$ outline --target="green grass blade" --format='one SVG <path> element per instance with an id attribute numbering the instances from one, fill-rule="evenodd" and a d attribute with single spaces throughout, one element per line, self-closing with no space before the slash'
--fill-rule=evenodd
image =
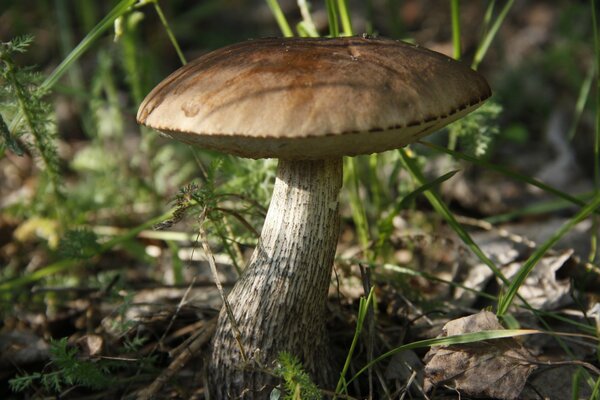
<path id="1" fill-rule="evenodd" d="M 153 1 L 154 8 L 166 32 L 168 37 L 174 48 L 179 58 L 182 65 L 186 65 L 187 61 L 171 28 L 157 0 Z"/>
<path id="2" fill-rule="evenodd" d="M 453 43 L 453 58 L 460 61 L 462 51 L 461 46 L 461 30 L 460 21 L 459 0 L 450 0 L 451 8 L 452 35 Z"/>
<path id="3" fill-rule="evenodd" d="M 292 30 L 289 25 L 287 20 L 277 0 L 266 0 L 267 4 L 271 10 L 282 33 L 286 37 L 293 37 L 294 35 Z"/>
<path id="4" fill-rule="evenodd" d="M 600 377 L 598 377 L 596 381 L 591 395 L 590 396 L 589 400 L 598 400 L 600 397 Z"/>
<path id="5" fill-rule="evenodd" d="M 385 353 L 376 358 L 358 371 L 346 384 L 349 384 L 374 365 L 379 362 L 396 354 L 404 351 L 435 346 L 445 346 L 478 342 L 489 340 L 507 338 L 544 333 L 538 330 L 518 329 L 516 330 L 494 330 L 477 332 L 438 338 L 427 339 L 400 346 Z"/>
<path id="6" fill-rule="evenodd" d="M 372 252 L 370 250 L 369 225 L 364 204 L 360 197 L 360 188 L 357 170 L 357 160 L 353 157 L 344 159 L 345 183 L 350 201 L 352 216 L 357 232 L 358 237 L 363 253 L 367 259 L 371 260 L 373 256 Z"/>
<path id="7" fill-rule="evenodd" d="M 575 135 L 589 96 L 596 71 L 596 63 L 592 63 L 584 80 L 581 86 L 575 108 L 572 125 L 567 136 L 569 140 L 573 139 Z"/>
<path id="8" fill-rule="evenodd" d="M 368 313 L 369 308 L 373 301 L 374 295 L 374 287 L 372 287 L 367 298 L 361 297 L 360 300 L 357 322 L 353 339 L 349 350 L 339 379 L 336 387 L 335 394 L 347 392 L 347 383 L 345 377 L 350 366 L 351 360 L 364 325 L 364 321 Z"/>
<path id="9" fill-rule="evenodd" d="M 598 26 L 598 16 L 599 12 L 597 7 L 596 0 L 590 0 L 592 18 L 594 47 L 594 51 L 595 59 L 594 63 L 596 67 L 596 107 L 594 151 L 594 177 L 597 190 L 600 190 L 600 112 L 600 38 L 600 34 Z"/>
<path id="10" fill-rule="evenodd" d="M 444 182 L 448 180 L 461 170 L 453 170 L 438 177 L 431 181 L 427 182 L 420 186 L 416 189 L 408 194 L 403 198 L 399 204 L 399 210 L 407 207 L 409 202 L 419 195 L 425 192 L 437 187 Z"/>
<path id="11" fill-rule="evenodd" d="M 330 37 L 338 37 L 339 35 L 338 13 L 336 5 L 335 0 L 326 0 L 326 6 L 328 18 L 329 29 L 329 33 Z"/>
<path id="12" fill-rule="evenodd" d="M 500 297 L 498 305 L 497 315 L 501 316 L 505 314 L 512 303 L 519 289 L 529 274 L 538 262 L 549 249 L 553 246 L 568 232 L 576 225 L 585 219 L 595 210 L 600 206 L 600 193 L 598 193 L 588 205 L 582 209 L 572 218 L 567 222 L 543 244 L 537 248 L 531 256 L 525 262 L 512 282 L 507 288 L 506 293 Z"/>
<path id="13" fill-rule="evenodd" d="M 352 36 L 353 34 L 351 19 L 348 9 L 347 4 L 347 0 L 337 0 L 337 6 L 342 25 L 343 32 L 343 36 Z"/>
<path id="14" fill-rule="evenodd" d="M 105 31 L 112 27 L 115 20 L 126 12 L 137 0 L 121 0 L 81 41 L 70 53 L 54 70 L 44 81 L 41 86 L 45 89 L 51 89 L 54 85 L 79 57 L 87 51 Z"/>
<path id="15" fill-rule="evenodd" d="M 471 67 L 476 70 L 485 56 L 492 42 L 510 9 L 511 9 L 514 3 L 514 0 L 508 0 L 503 7 L 500 12 L 498 16 L 492 25 L 489 31 L 487 31 L 480 45 L 477 50 L 475 55 Z"/>

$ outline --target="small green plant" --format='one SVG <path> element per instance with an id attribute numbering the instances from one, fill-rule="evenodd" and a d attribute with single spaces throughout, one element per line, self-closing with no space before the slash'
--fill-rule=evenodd
<path id="1" fill-rule="evenodd" d="M 279 364 L 274 373 L 283 380 L 283 393 L 277 388 L 271 395 L 271 399 L 294 400 L 318 400 L 322 398 L 321 392 L 318 388 L 311 380 L 309 376 L 304 370 L 298 359 L 293 355 L 287 352 L 281 352 L 278 358 Z"/>
<path id="2" fill-rule="evenodd" d="M 0 43 L 0 155 L 7 149 L 22 157 L 27 150 L 33 153 L 41 159 L 42 168 L 49 179 L 51 191 L 58 208 L 64 197 L 60 187 L 61 183 L 59 161 L 55 140 L 56 136 L 55 125 L 52 120 L 51 115 L 52 106 L 44 98 L 48 91 L 41 84 L 41 76 L 30 67 L 19 67 L 14 59 L 15 55 L 24 53 L 33 41 L 33 36 L 28 35 L 15 38 L 11 41 Z M 5 122 L 9 117 L 12 121 L 10 126 Z"/>
<path id="3" fill-rule="evenodd" d="M 58 251 L 61 256 L 65 258 L 84 259 L 91 257 L 99 252 L 100 248 L 97 235 L 92 230 L 81 228 L 76 229 L 67 230 L 61 239 L 58 247 Z"/>
<path id="4" fill-rule="evenodd" d="M 468 154 L 476 157 L 480 157 L 486 154 L 493 139 L 499 132 L 497 120 L 502 110 L 502 106 L 494 101 L 488 101 L 477 110 L 463 118 L 455 122 L 449 126 L 449 143 L 448 147 L 452 150 L 456 148 L 457 141 L 460 137 L 460 144 L 464 147 L 464 151 Z"/>
<path id="5" fill-rule="evenodd" d="M 56 341 L 52 341 L 50 346 L 51 361 L 48 367 L 50 371 L 41 373 L 37 372 L 29 375 L 19 375 L 9 381 L 10 389 L 16 392 L 21 392 L 39 383 L 45 391 L 52 392 L 60 392 L 63 387 L 77 385 L 88 388 L 95 389 L 102 389 L 107 387 L 113 383 L 109 376 L 112 362 L 105 360 L 98 360 L 98 362 L 79 358 L 77 348 L 69 346 L 66 337 Z"/>

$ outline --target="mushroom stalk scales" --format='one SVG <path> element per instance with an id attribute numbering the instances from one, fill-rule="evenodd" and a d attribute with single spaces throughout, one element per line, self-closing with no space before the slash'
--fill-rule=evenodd
<path id="1" fill-rule="evenodd" d="M 342 159 L 307 161 L 280 160 L 272 198 L 258 245 L 244 273 L 228 297 L 245 351 L 257 364 L 271 368 L 280 351 L 287 351 L 298 357 L 312 376 L 321 384 L 331 384 L 332 372 L 328 355 L 327 336 L 325 330 L 326 301 L 339 230 L 338 198 L 342 183 Z M 232 371 L 243 367 L 239 346 L 235 339 L 226 313 L 222 309 L 215 336 L 210 369 L 211 394 L 219 398 L 236 398 L 241 394 L 223 391 L 245 388 L 266 388 L 273 378 L 251 366 L 238 373 Z"/>

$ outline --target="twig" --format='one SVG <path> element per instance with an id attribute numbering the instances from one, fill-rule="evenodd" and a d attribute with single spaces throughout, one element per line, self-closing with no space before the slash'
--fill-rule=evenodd
<path id="1" fill-rule="evenodd" d="M 536 248 L 536 243 L 524 236 L 515 234 L 503 228 L 496 227 L 487 221 L 479 219 L 468 217 L 456 215 L 456 220 L 462 224 L 469 225 L 479 228 L 486 231 L 493 231 L 497 232 L 499 236 L 504 237 L 516 243 L 521 243 L 525 245 L 530 248 Z"/>
<path id="2" fill-rule="evenodd" d="M 600 369 L 592 364 L 587 362 L 578 360 L 556 361 L 540 361 L 527 358 L 525 360 L 531 364 L 542 365 L 551 367 L 555 367 L 569 365 L 567 366 L 575 365 L 583 367 L 591 371 L 600 377 Z"/>
<path id="3" fill-rule="evenodd" d="M 198 230 L 202 245 L 208 260 L 213 278 L 222 299 L 227 317 L 231 325 L 234 336 L 239 348 L 242 359 L 245 365 L 249 360 L 248 359 L 241 340 L 241 334 L 238 328 L 232 311 L 219 279 L 213 254 L 209 246 L 207 236 L 203 226 L 206 216 L 207 209 L 205 207 L 202 212 L 199 219 L 199 226 Z"/>
<path id="4" fill-rule="evenodd" d="M 196 280 L 196 276 L 194 276 L 191 281 L 182 297 L 177 306 L 176 309 L 171 318 L 168 325 L 164 331 L 163 334 L 159 340 L 158 343 L 159 348 L 162 348 L 163 342 L 173 325 L 175 320 L 179 314 L 180 310 L 186 303 L 186 301 L 191 290 L 194 286 Z"/>

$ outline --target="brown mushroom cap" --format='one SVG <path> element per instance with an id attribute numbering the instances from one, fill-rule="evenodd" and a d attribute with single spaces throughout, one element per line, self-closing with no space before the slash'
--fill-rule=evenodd
<path id="1" fill-rule="evenodd" d="M 462 64 L 436 52 L 402 42 L 380 38 L 349 37 L 345 38 L 271 38 L 246 41 L 208 53 L 171 74 L 148 95 L 140 107 L 137 117 L 138 122 L 158 130 L 175 139 L 202 147 L 251 158 L 317 159 L 379 152 L 404 146 L 471 112 L 492 94 L 486 81 L 481 75 Z"/>

